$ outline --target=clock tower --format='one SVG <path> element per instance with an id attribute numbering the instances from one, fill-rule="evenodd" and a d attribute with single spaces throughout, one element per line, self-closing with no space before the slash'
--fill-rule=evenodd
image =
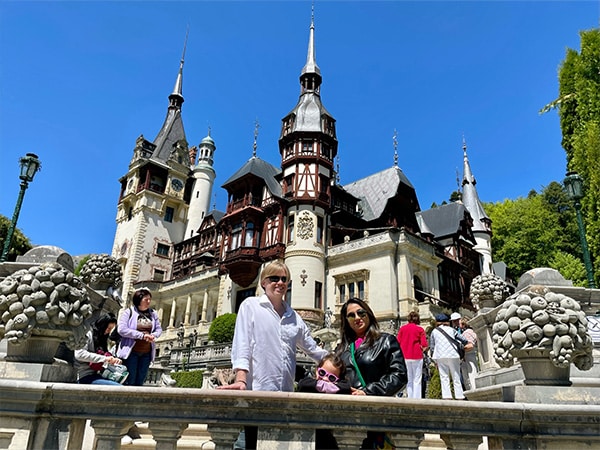
<path id="1" fill-rule="evenodd" d="M 184 101 L 182 94 L 182 87 L 184 56 L 182 56 L 178 73 L 173 91 L 169 96 L 169 104 L 164 122 L 154 141 L 148 141 L 142 134 L 137 140 L 127 173 L 120 179 L 121 189 L 117 209 L 117 227 L 112 254 L 121 263 L 123 270 L 123 299 L 128 299 L 135 283 L 145 281 L 161 281 L 171 278 L 173 244 L 183 241 L 185 235 L 191 192 L 193 186 L 192 169 L 197 151 L 195 147 L 189 148 L 186 138 L 181 115 L 181 108 Z"/>
<path id="2" fill-rule="evenodd" d="M 322 81 L 320 69 L 316 63 L 314 13 L 310 27 L 307 59 L 300 76 L 301 93 L 297 105 L 283 118 L 279 146 L 282 162 L 282 188 L 284 197 L 290 202 L 286 215 L 287 233 L 287 242 L 285 259 L 292 275 L 292 296 L 294 309 L 303 310 L 305 318 L 317 320 L 324 308 L 325 258 L 325 247 L 328 239 L 327 232 L 327 223 L 330 210 L 331 183 L 334 176 L 333 162 L 337 154 L 337 141 L 335 129 L 335 120 L 321 103 L 320 89 Z"/>

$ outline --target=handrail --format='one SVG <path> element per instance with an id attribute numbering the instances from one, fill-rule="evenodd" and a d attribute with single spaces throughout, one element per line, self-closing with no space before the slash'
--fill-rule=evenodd
<path id="1" fill-rule="evenodd" d="M 190 424 L 206 424 L 217 449 L 230 449 L 241 427 L 245 425 L 259 426 L 259 439 L 295 443 L 295 448 L 309 448 L 313 441 L 315 428 L 332 429 L 341 448 L 356 448 L 366 430 L 390 432 L 395 441 L 403 442 L 404 448 L 417 448 L 425 433 L 440 434 L 445 441 L 457 448 L 477 448 L 483 436 L 500 448 L 544 448 L 550 442 L 556 449 L 562 445 L 590 448 L 600 445 L 600 405 L 540 404 L 442 400 L 294 393 L 215 390 L 207 389 L 120 387 L 36 382 L 0 379 L 0 421 L 3 425 L 3 434 L 14 424 L 21 430 L 29 426 L 28 448 L 44 448 L 60 426 L 63 431 L 66 423 L 71 423 L 68 450 L 80 448 L 83 433 L 74 431 L 89 418 L 96 435 L 96 450 L 119 448 L 119 441 L 133 421 L 148 422 L 158 448 L 175 448 L 182 431 Z"/>

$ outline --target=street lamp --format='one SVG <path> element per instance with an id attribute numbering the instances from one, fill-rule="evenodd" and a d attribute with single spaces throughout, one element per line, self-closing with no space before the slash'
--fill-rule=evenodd
<path id="1" fill-rule="evenodd" d="M 564 184 L 568 198 L 574 202 L 579 231 L 588 283 L 588 287 L 593 289 L 595 286 L 593 270 L 585 233 L 585 228 L 582 217 L 580 199 L 583 198 L 583 180 L 580 175 L 575 172 L 568 172 L 564 180 Z"/>
<path id="2" fill-rule="evenodd" d="M 20 158 L 20 174 L 19 178 L 21 179 L 20 190 L 11 223 L 7 232 L 2 253 L 0 257 L 0 262 L 6 261 L 17 222 L 21 207 L 25 191 L 27 188 L 29 183 L 32 182 L 35 174 L 41 167 L 41 163 L 36 155 L 32 153 L 27 153 L 25 157 Z"/>

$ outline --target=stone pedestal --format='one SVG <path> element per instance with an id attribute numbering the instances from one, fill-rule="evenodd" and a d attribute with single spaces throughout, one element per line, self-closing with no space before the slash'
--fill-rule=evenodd
<path id="1" fill-rule="evenodd" d="M 570 375 L 570 365 L 565 368 L 558 367 L 553 364 L 549 356 L 549 350 L 538 350 L 532 349 L 530 350 L 513 350 L 512 353 L 517 359 L 521 365 L 522 370 L 525 377 L 524 383 L 527 385 L 567 386 L 571 386 Z"/>
<path id="2" fill-rule="evenodd" d="M 60 337 L 32 335 L 22 343 L 18 344 L 13 344 L 9 342 L 7 346 L 7 351 L 5 359 L 7 361 L 34 363 L 51 364 L 54 362 L 54 356 L 60 344 L 64 339 Z"/>

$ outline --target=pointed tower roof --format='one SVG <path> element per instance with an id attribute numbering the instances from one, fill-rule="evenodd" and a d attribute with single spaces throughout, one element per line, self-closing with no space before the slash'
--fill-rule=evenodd
<path id="1" fill-rule="evenodd" d="M 300 76 L 301 94 L 297 105 L 286 116 L 294 115 L 296 119 L 292 121 L 291 129 L 287 132 L 319 132 L 324 133 L 329 131 L 324 129 L 324 121 L 321 119 L 324 114 L 330 118 L 333 124 L 335 120 L 322 104 L 320 96 L 320 88 L 322 81 L 321 73 L 316 61 L 314 15 L 314 9 L 313 11 L 310 28 L 307 59 Z"/>
<path id="2" fill-rule="evenodd" d="M 308 50 L 306 63 L 302 70 L 301 74 L 303 75 L 309 73 L 314 74 L 321 75 L 320 70 L 316 62 L 316 53 L 314 37 L 314 29 L 315 31 L 314 22 L 314 4 L 313 6 L 311 17 L 311 23 L 310 28 Z"/>
<path id="3" fill-rule="evenodd" d="M 475 177 L 473 176 L 467 154 L 467 147 L 465 139 L 463 137 L 463 145 L 464 163 L 463 167 L 462 194 L 462 202 L 470 213 L 473 219 L 473 232 L 490 232 L 490 227 L 491 221 L 485 212 L 480 200 L 475 186 L 476 182 Z"/>
<path id="4" fill-rule="evenodd" d="M 184 61 L 187 42 L 187 32 L 178 73 L 173 91 L 169 96 L 169 105 L 164 123 L 161 128 L 154 141 L 156 147 L 153 153 L 153 158 L 164 161 L 168 160 L 175 144 L 179 141 L 183 140 L 187 142 L 181 116 L 181 107 L 184 101 L 182 93 L 183 73 Z"/>

